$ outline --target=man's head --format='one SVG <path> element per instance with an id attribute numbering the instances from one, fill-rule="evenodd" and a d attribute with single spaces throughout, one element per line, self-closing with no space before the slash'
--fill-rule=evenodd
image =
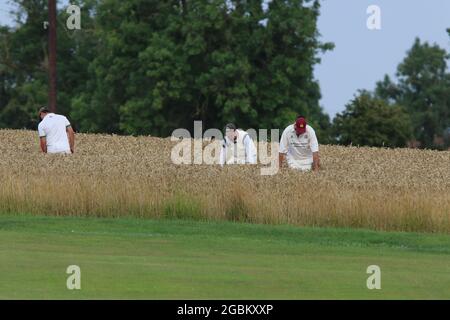
<path id="1" fill-rule="evenodd" d="M 305 117 L 303 116 L 298 116 L 297 118 L 294 126 L 297 136 L 302 134 L 306 132 L 306 127 L 307 123 Z"/>
<path id="2" fill-rule="evenodd" d="M 232 123 L 228 123 L 224 128 L 224 132 L 226 137 L 228 137 L 229 140 L 235 142 L 237 137 L 237 130 L 236 126 Z"/>
<path id="3" fill-rule="evenodd" d="M 45 106 L 43 106 L 39 109 L 38 113 L 40 121 L 41 120 L 49 113 L 50 113 L 49 109 Z"/>

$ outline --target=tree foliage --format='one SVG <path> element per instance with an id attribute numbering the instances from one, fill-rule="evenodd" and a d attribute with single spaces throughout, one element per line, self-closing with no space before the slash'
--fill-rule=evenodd
<path id="1" fill-rule="evenodd" d="M 399 64 L 396 75 L 398 79 L 396 84 L 386 75 L 383 81 L 377 83 L 376 93 L 378 97 L 405 107 L 412 120 L 414 137 L 424 147 L 432 148 L 441 147 L 435 143 L 436 138 L 443 137 L 445 131 L 450 125 L 450 74 L 447 67 L 447 61 L 450 56 L 445 50 L 436 45 L 430 45 L 427 43 L 421 43 L 419 39 L 416 40 L 403 62 Z"/>
<path id="2" fill-rule="evenodd" d="M 404 108 L 398 105 L 390 105 L 385 101 L 379 98 L 375 97 L 369 91 L 360 91 L 349 104 L 346 105 L 346 109 L 341 113 L 337 114 L 334 120 L 333 125 L 334 134 L 338 143 L 346 145 L 350 144 L 354 145 L 384 147 L 404 147 L 412 136 L 412 129 L 409 117 Z"/>
<path id="3" fill-rule="evenodd" d="M 35 128 L 37 124 L 37 110 L 39 106 L 47 104 L 48 80 L 48 35 L 43 23 L 48 20 L 47 11 L 47 0 L 15 0 L 18 10 L 15 14 L 16 27 L 0 27 L 0 90 L 0 127 L 23 128 Z M 89 15 L 89 10 L 95 6 L 95 0 L 71 1 L 82 7 L 83 32 L 66 30 L 65 26 L 68 15 L 64 10 L 59 10 L 57 18 L 57 64 L 58 112 L 68 114 L 72 111 L 71 98 L 81 93 L 86 79 L 89 62 L 94 58 L 94 52 L 95 40 L 91 33 L 92 19 Z"/>
<path id="4" fill-rule="evenodd" d="M 318 42 L 317 20 L 320 8 L 318 0 L 274 0 L 264 11 L 263 0 L 128 0 L 79 0 L 71 3 L 80 5 L 82 14 L 82 30 L 67 31 L 63 25 L 68 15 L 62 10 L 58 14 L 58 110 L 69 115 L 81 131 L 135 134 L 169 135 L 175 128 L 192 128 L 194 120 L 203 120 L 205 129 L 213 127 L 220 128 L 227 122 L 235 122 L 242 128 L 281 128 L 291 123 L 297 114 L 305 114 L 323 140 L 328 136 L 329 119 L 319 105 L 320 88 L 313 76 L 313 66 L 319 62 L 318 53 L 332 49 L 332 44 Z M 16 29 L 2 28 L 0 34 L 3 47 L 0 74 L 2 101 L 0 105 L 1 126 L 18 127 L 33 127 L 36 107 L 46 102 L 47 38 L 41 22 L 46 20 L 46 0 L 16 1 L 20 8 L 18 15 L 22 21 Z M 12 61 L 17 64 L 18 71 L 8 65 Z"/>

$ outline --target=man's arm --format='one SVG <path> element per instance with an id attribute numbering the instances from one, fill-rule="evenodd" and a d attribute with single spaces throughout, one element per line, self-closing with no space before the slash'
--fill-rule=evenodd
<path id="1" fill-rule="evenodd" d="M 286 154 L 285 153 L 281 153 L 280 151 L 279 156 L 279 167 L 283 167 L 285 162 L 286 156 Z"/>
<path id="2" fill-rule="evenodd" d="M 219 163 L 222 167 L 225 164 L 226 152 L 225 142 L 223 141 L 222 140 L 221 146 L 219 158 Z"/>
<path id="3" fill-rule="evenodd" d="M 74 150 L 75 136 L 74 132 L 71 126 L 67 126 L 66 129 L 68 136 L 70 148 L 71 152 L 74 153 Z"/>
<path id="4" fill-rule="evenodd" d="M 42 151 L 42 152 L 47 153 L 47 149 L 46 134 L 45 129 L 42 122 L 38 124 L 38 132 L 40 143 L 40 147 Z"/>
<path id="5" fill-rule="evenodd" d="M 320 162 L 319 153 L 317 150 L 317 152 L 313 152 L 313 162 L 312 167 L 313 171 L 315 171 L 319 170 L 320 166 Z"/>
<path id="6" fill-rule="evenodd" d="M 246 163 L 252 164 L 256 164 L 257 162 L 257 152 L 256 147 L 251 136 L 247 134 L 244 141 L 246 152 Z"/>
<path id="7" fill-rule="evenodd" d="M 43 153 L 47 153 L 47 148 L 46 137 L 44 136 L 42 137 L 40 137 L 40 147 Z"/>
<path id="8" fill-rule="evenodd" d="M 279 148 L 279 168 L 284 167 L 286 158 L 286 155 L 288 151 L 288 146 L 287 129 L 285 129 L 282 134 L 280 141 Z"/>
<path id="9" fill-rule="evenodd" d="M 316 134 L 315 133 L 314 129 L 310 128 L 309 127 L 310 143 L 310 147 L 313 155 L 313 159 L 312 170 L 314 171 L 318 171 L 320 167 L 319 148 L 319 146 Z"/>

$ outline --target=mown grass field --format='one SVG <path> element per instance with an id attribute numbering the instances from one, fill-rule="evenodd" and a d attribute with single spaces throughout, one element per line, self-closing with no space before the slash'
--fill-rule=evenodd
<path id="1" fill-rule="evenodd" d="M 321 228 L 302 228 L 284 225 L 263 225 L 242 223 L 162 219 L 57 217 L 21 215 L 0 215 L 0 299 L 450 299 L 450 235 L 382 232 L 364 230 Z M 77 264 L 81 269 L 81 290 L 70 291 L 66 287 L 66 267 Z M 366 268 L 374 264 L 381 267 L 381 290 L 368 290 Z"/>

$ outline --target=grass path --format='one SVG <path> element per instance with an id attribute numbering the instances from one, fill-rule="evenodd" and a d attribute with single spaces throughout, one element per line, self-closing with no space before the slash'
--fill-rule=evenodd
<path id="1" fill-rule="evenodd" d="M 0 299 L 300 299 L 450 299 L 450 236 L 407 233 L 385 233 L 361 230 L 300 228 L 289 226 L 275 226 L 242 224 L 226 222 L 201 222 L 181 220 L 148 220 L 133 218 L 109 219 L 0 215 Z M 381 266 L 382 290 L 367 290 L 366 267 L 373 264 Z M 81 269 L 81 290 L 70 291 L 66 287 L 66 267 L 77 264 Z"/>

